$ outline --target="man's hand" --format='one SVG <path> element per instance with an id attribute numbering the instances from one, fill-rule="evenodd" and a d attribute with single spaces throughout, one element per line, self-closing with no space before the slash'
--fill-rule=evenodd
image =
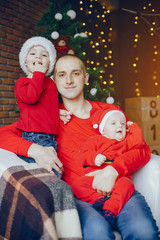
<path id="1" fill-rule="evenodd" d="M 58 173 L 62 174 L 63 172 L 63 165 L 57 156 L 57 153 L 53 147 L 44 147 L 40 145 L 33 143 L 28 150 L 28 157 L 29 157 L 33 158 L 36 162 L 36 163 L 40 165 L 44 168 L 51 172 L 53 172 L 52 169 L 55 169 Z"/>
<path id="2" fill-rule="evenodd" d="M 93 172 L 86 174 L 88 176 L 94 176 L 94 179 L 92 184 L 92 188 L 94 188 L 99 193 L 106 195 L 110 194 L 115 184 L 115 182 L 118 176 L 118 172 L 111 166 L 109 165 L 103 169 L 99 170 L 97 170 Z"/>

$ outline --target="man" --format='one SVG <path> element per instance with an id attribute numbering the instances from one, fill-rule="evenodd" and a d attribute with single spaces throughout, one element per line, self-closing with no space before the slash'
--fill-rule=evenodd
<path id="1" fill-rule="evenodd" d="M 89 118 L 91 109 L 94 108 L 113 107 L 113 105 L 108 105 L 104 103 L 98 103 L 85 100 L 83 92 L 84 84 L 88 82 L 89 76 L 86 72 L 83 62 L 75 56 L 66 55 L 58 59 L 58 60 L 55 66 L 54 77 L 58 90 L 62 96 L 63 102 L 62 108 L 72 112 L 71 119 L 67 124 L 61 122 L 59 134 L 57 139 L 58 143 L 58 155 L 64 167 L 64 171 L 63 178 L 68 184 L 72 185 L 72 181 L 83 174 L 84 174 L 82 165 L 76 157 L 76 155 L 82 143 L 90 136 L 94 135 L 97 131 L 93 129 Z M 120 232 L 123 239 L 127 239 L 154 240 L 158 239 L 158 229 L 150 211 L 143 197 L 136 191 L 123 208 L 117 217 L 117 228 Z M 45 148 L 34 144 L 22 141 L 21 137 L 21 133 L 16 130 L 16 123 L 10 126 L 4 127 L 0 132 L 0 147 L 4 148 L 11 151 L 34 158 L 36 162 L 43 166 L 49 170 L 56 167 L 57 172 L 61 166 L 57 157 L 52 148 L 48 147 Z M 146 156 L 142 149 L 137 152 L 125 153 L 122 158 L 117 158 L 112 165 L 89 174 L 94 177 L 94 179 L 92 187 L 102 194 L 110 193 L 118 176 L 124 176 L 128 173 L 131 173 L 146 164 Z M 76 199 L 78 211 L 80 217 L 83 235 L 83 240 L 105 240 L 116 239 L 110 225 L 98 211 L 97 211 L 89 204 Z M 119 109 L 118 105 L 113 108 Z M 12 143 L 8 144 L 10 140 Z"/>

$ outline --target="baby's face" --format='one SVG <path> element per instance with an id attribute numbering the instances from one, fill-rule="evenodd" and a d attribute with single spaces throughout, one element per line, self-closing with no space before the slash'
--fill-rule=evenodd
<path id="1" fill-rule="evenodd" d="M 122 114 L 118 113 L 114 113 L 110 115 L 106 121 L 104 126 L 103 133 L 102 135 L 108 138 L 112 139 L 116 139 L 117 141 L 121 141 L 125 138 L 126 134 L 126 121 Z"/>

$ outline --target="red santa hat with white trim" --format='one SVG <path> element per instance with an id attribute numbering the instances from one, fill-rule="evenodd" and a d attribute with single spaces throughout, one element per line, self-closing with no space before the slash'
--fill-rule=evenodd
<path id="1" fill-rule="evenodd" d="M 93 109 L 91 112 L 91 117 L 90 119 L 93 125 L 94 130 L 95 128 L 96 130 L 97 128 L 102 135 L 103 131 L 105 124 L 106 120 L 114 113 L 120 113 L 124 118 L 127 123 L 128 120 L 126 116 L 122 110 L 113 108 L 106 109 L 102 108 L 104 109 Z"/>

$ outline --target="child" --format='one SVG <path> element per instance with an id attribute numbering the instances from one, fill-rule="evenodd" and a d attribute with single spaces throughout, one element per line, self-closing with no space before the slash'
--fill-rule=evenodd
<path id="1" fill-rule="evenodd" d="M 140 128 L 136 123 L 128 122 L 124 113 L 120 110 L 107 110 L 101 109 L 96 111 L 92 110 L 91 113 L 91 119 L 94 128 L 99 128 L 100 135 L 98 134 L 89 138 L 83 145 L 80 150 L 80 156 L 84 169 L 84 173 L 87 174 L 96 170 L 100 168 L 105 168 L 108 164 L 112 165 L 112 162 L 118 157 L 133 149 L 137 149 L 142 148 L 146 151 L 150 151 L 143 138 L 142 132 Z M 116 217 L 122 209 L 123 205 L 127 202 L 134 192 L 134 185 L 130 179 L 132 177 L 126 174 L 126 176 L 119 176 L 111 192 L 106 195 L 99 193 L 96 190 L 92 188 L 93 177 L 89 176 L 83 176 L 79 178 L 74 182 L 72 187 L 73 191 L 77 198 L 88 202 L 92 204 L 96 209 L 101 210 L 102 215 L 108 220 L 113 228 L 116 222 Z M 126 130 L 126 126 L 129 127 L 128 133 Z"/>
<path id="2" fill-rule="evenodd" d="M 59 125 L 59 107 L 58 92 L 54 81 L 50 78 L 48 76 L 53 70 L 56 58 L 56 50 L 54 46 L 51 41 L 43 37 L 37 36 L 29 39 L 24 43 L 19 54 L 20 66 L 27 76 L 18 79 L 15 86 L 15 92 L 17 99 L 17 104 L 19 108 L 20 113 L 20 117 L 17 124 L 17 128 L 23 131 L 22 137 L 32 142 L 39 144 L 43 146 L 53 146 L 56 151 L 57 147 L 56 136 L 58 135 Z M 35 162 L 32 158 L 24 158 L 28 162 Z M 55 172 L 60 178 L 60 175 L 55 171 Z"/>

